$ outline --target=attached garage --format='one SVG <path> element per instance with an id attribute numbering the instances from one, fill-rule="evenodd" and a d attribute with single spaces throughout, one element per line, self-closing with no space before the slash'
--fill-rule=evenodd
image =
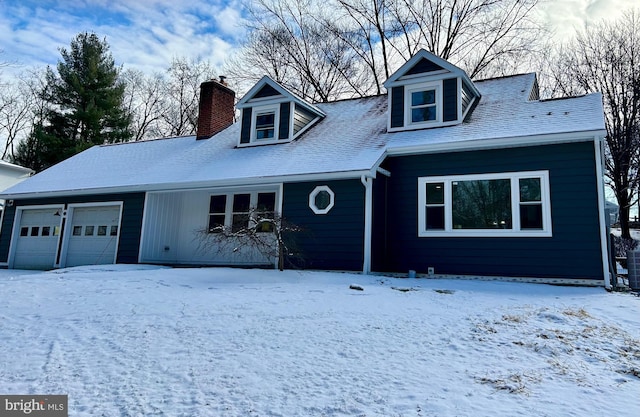
<path id="1" fill-rule="evenodd" d="M 67 267 L 85 265 L 114 264 L 117 256 L 123 202 L 109 202 L 107 203 L 87 203 L 50 206 L 29 206 L 21 207 L 16 211 L 15 224 L 9 266 L 18 269 L 52 269 L 56 267 Z"/>
<path id="2" fill-rule="evenodd" d="M 113 264 L 116 260 L 117 247 L 121 212 L 121 204 L 116 205 L 94 206 L 69 206 L 68 215 L 70 219 L 70 224 L 66 229 L 65 245 L 63 251 L 60 266 L 65 267 L 88 265 Z"/>
<path id="3" fill-rule="evenodd" d="M 13 262 L 13 268 L 22 269 L 52 269 L 56 262 L 56 257 L 60 236 L 63 206 L 48 206 L 35 208 L 24 208 L 18 211 L 16 221 L 17 227 L 14 233 L 15 238 Z"/>

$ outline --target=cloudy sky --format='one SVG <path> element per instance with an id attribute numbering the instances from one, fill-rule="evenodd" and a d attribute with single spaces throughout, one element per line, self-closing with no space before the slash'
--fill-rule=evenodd
<path id="1" fill-rule="evenodd" d="M 166 69 L 174 56 L 206 59 L 215 65 L 220 65 L 242 38 L 242 6 L 247 0 L 0 0 L 0 62 L 11 62 L 16 64 L 3 72 L 19 72 L 22 68 L 35 66 L 54 65 L 60 57 L 58 48 L 67 47 L 76 34 L 85 31 L 93 32 L 107 39 L 116 62 L 128 68 L 136 68 L 149 72 Z M 542 18 L 556 29 L 558 38 L 570 36 L 575 29 L 603 18 L 615 18 L 624 10 L 633 6 L 638 0 L 545 0 L 545 5 L 540 11 Z"/>

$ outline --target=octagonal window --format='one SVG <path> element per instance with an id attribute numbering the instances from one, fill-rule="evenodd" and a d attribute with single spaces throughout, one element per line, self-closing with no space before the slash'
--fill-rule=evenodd
<path id="1" fill-rule="evenodd" d="M 335 195 L 333 191 L 327 186 L 318 186 L 309 194 L 309 206 L 315 214 L 327 214 L 331 210 L 334 205 Z"/>

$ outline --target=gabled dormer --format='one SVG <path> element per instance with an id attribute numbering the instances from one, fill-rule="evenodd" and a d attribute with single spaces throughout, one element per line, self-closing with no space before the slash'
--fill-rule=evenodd
<path id="1" fill-rule="evenodd" d="M 474 106 L 481 96 L 474 84 L 463 70 L 425 50 L 421 49 L 392 75 L 384 84 L 388 91 L 389 108 L 388 131 L 398 131 L 448 126 L 461 123 Z"/>
<path id="2" fill-rule="evenodd" d="M 241 110 L 241 132 L 238 145 L 240 147 L 263 145 L 289 142 L 297 138 L 315 123 L 326 115 L 315 106 L 306 102 L 287 90 L 269 77 L 265 75 L 239 102 L 236 107 Z"/>

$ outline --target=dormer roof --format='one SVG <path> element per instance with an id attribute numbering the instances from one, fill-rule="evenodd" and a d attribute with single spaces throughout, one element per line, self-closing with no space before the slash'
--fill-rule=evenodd
<path id="1" fill-rule="evenodd" d="M 290 142 L 296 139 L 317 122 L 325 117 L 325 113 L 315 105 L 309 103 L 292 93 L 269 77 L 265 76 L 258 81 L 240 101 L 236 107 L 242 111 L 241 131 L 238 140 L 238 147 L 267 145 Z"/>
<path id="2" fill-rule="evenodd" d="M 325 117 L 325 113 L 315 105 L 309 103 L 279 84 L 270 77 L 265 75 L 248 91 L 236 105 L 236 108 L 240 109 L 248 107 L 253 107 L 257 103 L 265 101 L 274 102 L 282 102 L 291 101 L 321 117 Z"/>
<path id="3" fill-rule="evenodd" d="M 397 70 L 383 85 L 389 90 L 389 105 L 388 130 L 392 132 L 450 126 L 462 123 L 471 113 L 481 98 L 481 94 L 469 77 L 463 70 L 425 50 L 421 49 L 408 61 Z"/>
<path id="4" fill-rule="evenodd" d="M 452 76 L 460 77 L 469 84 L 473 91 L 477 96 L 481 96 L 480 92 L 475 87 L 465 71 L 432 53 L 429 52 L 424 49 L 421 49 L 387 79 L 383 85 L 388 89 L 395 85 L 402 84 L 408 80 L 426 77 L 430 79 L 437 79 L 448 78 Z"/>

